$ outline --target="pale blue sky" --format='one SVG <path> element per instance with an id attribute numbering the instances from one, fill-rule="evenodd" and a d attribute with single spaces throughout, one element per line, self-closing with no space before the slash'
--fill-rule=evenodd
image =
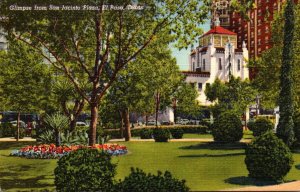
<path id="1" fill-rule="evenodd" d="M 188 70 L 189 56 L 190 52 L 190 48 L 186 49 L 188 50 L 183 49 L 179 51 L 178 49 L 174 48 L 172 48 L 173 55 L 176 59 L 177 61 L 177 65 L 179 65 L 180 69 L 183 70 Z M 202 27 L 203 31 L 205 32 L 209 30 L 210 26 L 209 27 L 209 22 L 206 23 L 206 24 L 199 26 Z M 196 46 L 196 44 L 193 45 Z"/>

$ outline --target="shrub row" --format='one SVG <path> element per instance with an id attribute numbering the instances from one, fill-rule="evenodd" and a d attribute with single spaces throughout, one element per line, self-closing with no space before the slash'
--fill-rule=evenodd
<path id="1" fill-rule="evenodd" d="M 150 192 L 163 191 L 186 192 L 190 190 L 186 185 L 184 180 L 179 180 L 172 177 L 171 173 L 167 171 L 163 174 L 158 171 L 158 175 L 148 174 L 139 169 L 131 169 L 131 173 L 123 181 L 115 182 L 114 178 L 116 171 L 116 165 L 111 162 L 111 158 L 108 154 L 96 149 L 80 149 L 70 153 L 69 155 L 64 156 L 58 161 L 58 165 L 55 170 L 55 183 L 57 191 L 92 191 L 115 192 L 129 192 L 133 191 L 138 192 Z"/>
<path id="2" fill-rule="evenodd" d="M 164 129 L 168 129 L 171 133 L 178 132 L 177 130 L 182 129 L 183 133 L 191 133 L 204 134 L 208 132 L 209 130 L 210 129 L 206 126 L 200 125 L 193 126 L 191 125 L 183 126 L 185 125 L 181 125 L 179 126 L 161 126 L 158 128 Z M 135 128 L 131 129 L 131 135 L 134 137 L 141 137 L 142 139 L 153 138 L 148 136 L 151 134 L 152 134 L 153 130 L 157 127 L 153 126 L 149 126 L 145 128 Z M 119 129 L 109 129 L 105 130 L 104 129 L 104 133 L 110 136 L 110 138 L 121 138 L 120 131 Z M 178 137 L 174 135 L 173 138 L 174 138 Z"/>

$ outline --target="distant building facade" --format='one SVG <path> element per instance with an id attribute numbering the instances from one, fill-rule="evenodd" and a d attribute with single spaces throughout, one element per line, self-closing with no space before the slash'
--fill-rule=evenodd
<path id="1" fill-rule="evenodd" d="M 239 13 L 234 12 L 230 11 L 230 6 L 231 0 L 212 0 L 212 22 L 218 18 L 222 19 L 220 25 L 221 26 L 233 32 L 237 33 L 237 48 L 241 49 L 244 41 L 246 44 L 246 46 L 249 51 L 249 58 L 252 59 L 261 56 L 262 52 L 272 47 L 271 36 L 271 24 L 273 20 L 276 13 L 282 9 L 283 4 L 286 0 L 254 0 L 256 8 L 249 11 L 247 17 L 248 15 L 249 20 L 244 19 Z M 250 79 L 253 79 L 255 75 L 255 69 L 250 69 Z M 299 1 L 295 0 L 295 4 Z"/>

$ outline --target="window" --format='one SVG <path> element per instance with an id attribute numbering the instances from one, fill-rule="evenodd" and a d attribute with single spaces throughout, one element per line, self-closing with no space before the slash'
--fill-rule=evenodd
<path id="1" fill-rule="evenodd" d="M 241 61 L 242 60 L 238 59 L 238 63 L 237 68 L 239 72 L 241 69 Z"/>
<path id="2" fill-rule="evenodd" d="M 261 20 L 259 18 L 258 22 L 258 26 L 262 25 L 261 24 Z"/>
<path id="3" fill-rule="evenodd" d="M 202 91 L 202 83 L 198 83 L 198 91 Z"/>
<path id="4" fill-rule="evenodd" d="M 258 35 L 261 35 L 261 31 L 262 30 L 258 29 Z"/>
<path id="5" fill-rule="evenodd" d="M 265 32 L 268 33 L 269 33 L 269 27 L 267 25 L 265 28 Z"/>
<path id="6" fill-rule="evenodd" d="M 261 39 L 258 39 L 258 45 L 261 45 Z"/>
<path id="7" fill-rule="evenodd" d="M 193 62 L 192 65 L 192 71 L 195 71 L 195 62 Z"/>
<path id="8" fill-rule="evenodd" d="M 222 60 L 223 59 L 219 58 L 219 70 L 222 70 Z"/>
<path id="9" fill-rule="evenodd" d="M 202 66 L 204 72 L 205 70 L 205 59 L 203 59 Z"/>
<path id="10" fill-rule="evenodd" d="M 259 8 L 258 12 L 258 16 L 261 16 L 262 14 L 262 12 Z"/>
<path id="11" fill-rule="evenodd" d="M 269 42 L 269 37 L 267 37 L 269 36 L 265 37 L 265 44 L 268 44 Z"/>

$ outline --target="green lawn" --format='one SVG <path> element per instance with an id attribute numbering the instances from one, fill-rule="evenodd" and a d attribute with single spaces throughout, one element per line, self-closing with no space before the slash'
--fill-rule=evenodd
<path id="1" fill-rule="evenodd" d="M 207 138 L 211 139 L 210 138 L 212 139 L 213 138 L 212 134 L 201 134 L 191 133 L 187 133 L 183 135 L 183 138 L 198 138 L 209 139 Z M 244 131 L 243 138 L 244 139 L 252 139 L 254 138 L 252 132 L 250 131 Z"/>
<path id="2" fill-rule="evenodd" d="M 129 148 L 129 154 L 127 155 L 113 158 L 113 162 L 118 163 L 116 179 L 120 179 L 129 174 L 131 167 L 137 167 L 141 168 L 145 171 L 154 173 L 158 170 L 164 171 L 169 169 L 176 178 L 187 180 L 187 185 L 193 190 L 217 190 L 234 188 L 249 185 L 259 184 L 252 181 L 247 177 L 247 171 L 244 162 L 244 151 L 240 145 L 231 145 L 227 146 L 194 142 L 176 142 L 166 143 L 144 142 L 128 142 L 130 143 L 120 142 Z M 54 189 L 53 180 L 53 171 L 56 165 L 56 160 L 36 160 L 13 157 L 8 156 L 10 150 L 25 144 L 23 143 L 16 144 L 15 142 L 0 142 L 0 183 L 1 189 L 7 189 L 7 191 L 47 189 Z M 289 180 L 300 180 L 300 172 L 294 165 L 286 179 Z M 295 165 L 300 165 L 300 153 L 294 154 Z"/>
<path id="3" fill-rule="evenodd" d="M 208 139 L 213 138 L 211 134 L 199 134 L 191 133 L 187 133 L 183 135 L 183 138 L 199 138 L 203 139 L 201 138 L 205 139 L 210 138 Z"/>

